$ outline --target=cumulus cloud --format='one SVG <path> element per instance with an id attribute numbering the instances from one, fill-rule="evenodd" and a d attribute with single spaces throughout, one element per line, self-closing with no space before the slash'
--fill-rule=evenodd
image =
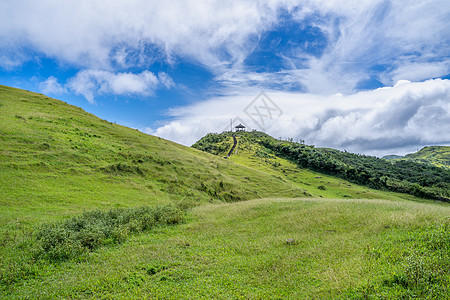
<path id="1" fill-rule="evenodd" d="M 75 77 L 71 78 L 67 84 L 68 88 L 77 94 L 83 95 L 89 102 L 94 103 L 94 96 L 97 94 L 107 94 L 124 95 L 128 94 L 145 95 L 151 94 L 156 88 L 159 82 L 157 77 L 152 73 L 148 71 L 144 71 L 138 74 L 128 73 L 114 73 L 102 70 L 84 70 L 77 73 Z"/>
<path id="2" fill-rule="evenodd" d="M 237 59 L 244 50 L 240 48 L 249 34 L 256 34 L 275 13 L 277 4 L 266 3 L 262 1 L 201 1 L 197 0 L 179 1 L 145 1 L 141 0 L 97 2 L 80 0 L 68 2 L 45 0 L 37 2 L 31 0 L 11 1 L 7 0 L 0 3 L 1 16 L 0 21 L 0 40 L 9 39 L 9 43 L 0 43 L 1 48 L 7 49 L 8 45 L 18 45 L 30 48 L 55 58 L 88 68 L 105 68 L 115 62 L 124 65 L 138 61 L 143 58 L 139 54 L 148 55 L 150 60 L 158 51 L 146 52 L 149 46 L 159 48 L 159 55 L 164 55 L 166 60 L 170 60 L 172 55 L 181 54 L 194 57 L 200 62 L 209 66 L 224 63 L 224 57 Z"/>
<path id="3" fill-rule="evenodd" d="M 114 0 L 106 2 L 80 0 L 76 1 L 32 0 L 6 0 L 0 2 L 0 52 L 3 56 L 0 62 L 0 66 L 11 68 L 36 56 L 29 53 L 42 55 L 89 70 L 110 70 L 137 66 L 147 66 L 156 60 L 175 64 L 177 57 L 188 58 L 209 69 L 224 83 L 224 73 L 237 75 L 228 83 L 249 86 L 257 83 L 268 86 L 272 78 L 302 86 L 307 92 L 326 94 L 339 92 L 351 93 L 359 81 L 375 76 L 380 81 L 386 85 L 393 85 L 398 79 L 421 80 L 448 74 L 450 70 L 450 60 L 447 52 L 450 42 L 450 27 L 447 22 L 450 9 L 447 0 L 412 0 L 408 1 L 364 0 L 337 1 L 317 0 L 296 1 L 292 0 L 251 1 L 229 0 L 202 1 L 198 0 L 174 1 Z M 293 49 L 284 59 L 286 72 L 252 75 L 245 64 L 245 60 L 257 46 L 263 34 L 277 26 L 284 14 L 279 12 L 287 12 L 297 24 L 298 35 L 304 35 L 305 24 L 320 31 L 325 39 L 325 47 L 320 55 L 310 55 L 304 48 Z"/>
<path id="4" fill-rule="evenodd" d="M 62 85 L 58 82 L 57 78 L 53 77 L 55 76 L 51 76 L 46 80 L 44 81 L 39 84 L 39 89 L 42 93 L 47 94 L 59 95 L 63 94 L 67 92 L 67 89 Z"/>
<path id="5" fill-rule="evenodd" d="M 339 94 L 328 96 L 288 93 L 272 91 L 266 93 L 282 111 L 282 115 L 266 120 L 265 132 L 276 137 L 303 139 L 312 144 L 343 149 L 354 152 L 381 155 L 393 153 L 402 154 L 415 151 L 417 146 L 450 144 L 450 80 L 437 79 L 418 83 L 403 81 L 393 87 L 387 87 L 346 96 Z M 171 114 L 174 120 L 154 130 L 147 128 L 146 132 L 189 145 L 193 143 L 208 132 L 221 132 L 229 128 L 230 119 L 243 120 L 252 129 L 262 129 L 243 111 L 254 100 L 255 94 L 216 98 L 189 106 L 171 110 Z"/>
<path id="6" fill-rule="evenodd" d="M 161 71 L 157 76 L 148 70 L 136 74 L 132 73 L 118 73 L 102 70 L 94 70 L 90 69 L 80 71 L 73 77 L 68 79 L 66 84 L 60 84 L 56 78 L 52 76 L 39 84 L 40 91 L 46 94 L 53 94 L 58 95 L 66 93 L 70 91 L 83 96 L 91 103 L 95 103 L 94 99 L 96 95 L 106 94 L 123 95 L 141 95 L 145 96 L 152 95 L 156 89 L 165 88 L 173 88 L 175 84 L 170 76 Z"/>

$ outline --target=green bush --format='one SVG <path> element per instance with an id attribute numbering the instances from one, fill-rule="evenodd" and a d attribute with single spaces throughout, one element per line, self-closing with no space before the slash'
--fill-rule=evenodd
<path id="1" fill-rule="evenodd" d="M 159 225 L 170 225 L 183 222 L 185 217 L 184 213 L 178 208 L 174 206 L 160 206 L 155 208 L 146 207 L 127 209 L 115 209 L 108 211 L 101 211 L 97 210 L 83 213 L 81 216 L 73 217 L 64 222 L 52 224 L 44 224 L 35 235 L 36 239 L 35 253 L 38 258 L 44 258 L 56 261 L 60 261 L 73 258 L 108 244 L 118 244 L 123 242 L 131 233 L 138 233 Z"/>

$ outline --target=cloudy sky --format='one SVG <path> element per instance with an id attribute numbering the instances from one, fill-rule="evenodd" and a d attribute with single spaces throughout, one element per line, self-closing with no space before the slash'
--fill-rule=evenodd
<path id="1" fill-rule="evenodd" d="M 240 122 L 250 128 L 264 131 L 275 137 L 301 139 L 308 144 L 338 148 L 353 152 L 378 155 L 410 153 L 427 145 L 450 145 L 450 2 L 446 0 L 268 0 L 264 1 L 226 0 L 125 0 L 94 1 L 86 0 L 1 0 L 0 5 L 0 84 L 22 88 L 42 93 L 78 106 L 104 119 L 128 126 L 184 144 L 190 145 L 208 132 L 220 132 Z"/>

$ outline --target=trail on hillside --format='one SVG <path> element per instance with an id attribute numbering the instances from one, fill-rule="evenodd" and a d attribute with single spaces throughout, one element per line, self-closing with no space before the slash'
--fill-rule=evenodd
<path id="1" fill-rule="evenodd" d="M 237 145 L 237 139 L 233 134 L 232 138 L 233 136 L 233 145 L 232 147 L 225 158 L 227 158 L 231 156 Z"/>

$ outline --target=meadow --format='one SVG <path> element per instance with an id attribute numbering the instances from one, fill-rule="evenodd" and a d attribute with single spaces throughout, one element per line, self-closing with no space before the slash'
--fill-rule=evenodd
<path id="1" fill-rule="evenodd" d="M 42 298 L 121 299 L 339 299 L 448 299 L 450 283 L 450 207 L 448 203 L 362 186 L 331 175 L 302 168 L 287 159 L 264 154 L 259 144 L 240 142 L 236 153 L 228 159 L 222 158 L 231 145 L 231 137 L 216 144 L 216 155 L 187 147 L 100 119 L 64 102 L 26 91 L 0 86 L 0 299 Z"/>
<path id="2" fill-rule="evenodd" d="M 444 299 L 448 296 L 449 272 L 449 207 L 444 205 L 432 205 L 407 201 L 322 199 L 280 199 L 270 198 L 223 204 L 205 205 L 194 208 L 185 223 L 174 226 L 161 226 L 149 232 L 135 235 L 122 244 L 103 247 L 80 258 L 63 262 L 42 261 L 37 263 L 34 274 L 26 280 L 13 285 L 3 291 L 5 296 L 15 298 L 93 298 L 216 299 L 366 299 L 433 298 Z"/>

